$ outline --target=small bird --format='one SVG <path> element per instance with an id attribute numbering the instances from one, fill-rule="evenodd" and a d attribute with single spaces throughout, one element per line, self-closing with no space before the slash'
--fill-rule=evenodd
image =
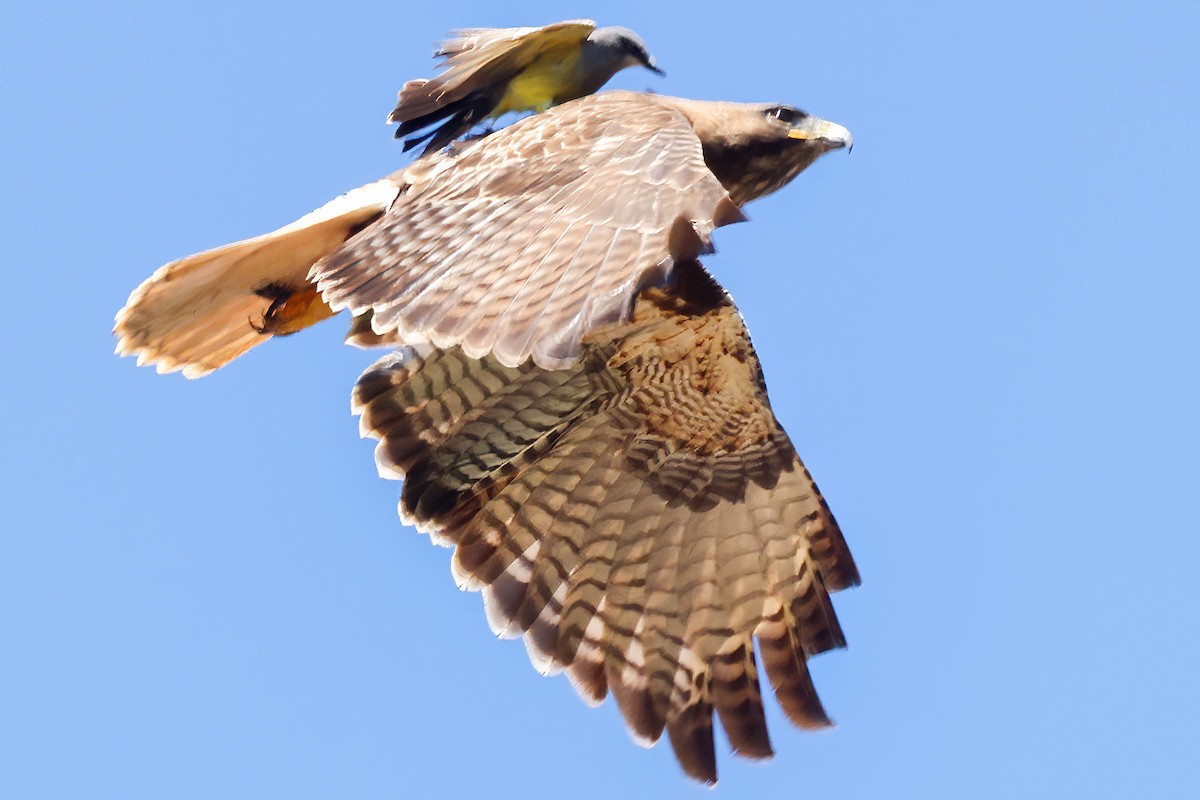
<path id="1" fill-rule="evenodd" d="M 399 138 L 441 122 L 434 130 L 405 140 L 404 151 L 428 141 L 425 153 L 439 150 L 481 122 L 493 120 L 509 112 L 540 111 L 597 91 L 619 71 L 627 67 L 642 66 L 657 74 L 664 75 L 642 39 L 630 29 L 614 26 L 597 29 L 592 20 L 572 20 L 539 27 L 458 30 L 434 55 L 447 59 L 435 78 L 410 81 L 400 91 L 397 105 L 388 118 L 388 123 L 400 123 L 394 137 Z"/>

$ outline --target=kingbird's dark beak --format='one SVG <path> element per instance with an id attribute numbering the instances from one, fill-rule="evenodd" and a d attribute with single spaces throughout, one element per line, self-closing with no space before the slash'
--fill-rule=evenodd
<path id="1" fill-rule="evenodd" d="M 652 57 L 648 61 L 644 62 L 644 66 L 649 70 L 657 75 L 665 77 L 666 72 L 658 66 L 657 62 Z"/>
<path id="2" fill-rule="evenodd" d="M 846 128 L 838 124 L 812 116 L 807 116 L 792 126 L 788 133 L 788 138 L 809 141 L 818 141 L 824 145 L 827 150 L 844 148 L 849 152 L 853 146 L 853 136 Z"/>

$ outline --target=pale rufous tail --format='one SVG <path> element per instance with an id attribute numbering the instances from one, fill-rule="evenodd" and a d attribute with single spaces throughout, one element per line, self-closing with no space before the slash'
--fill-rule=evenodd
<path id="1" fill-rule="evenodd" d="M 197 254 L 163 265 L 134 291 L 117 315 L 113 332 L 118 337 L 117 354 L 137 356 L 139 365 L 155 365 L 159 373 L 182 371 L 187 378 L 197 378 L 217 369 L 271 336 L 292 333 L 333 315 L 307 278 L 312 265 L 338 248 L 349 237 L 384 213 L 401 190 L 396 181 L 384 179 L 348 192 L 290 224 L 270 233 Z"/>

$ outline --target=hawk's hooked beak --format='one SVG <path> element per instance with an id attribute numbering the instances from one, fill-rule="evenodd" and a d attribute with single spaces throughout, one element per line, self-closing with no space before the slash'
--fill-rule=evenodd
<path id="1" fill-rule="evenodd" d="M 853 144 L 853 136 L 846 128 L 836 123 L 813 116 L 807 116 L 792 126 L 788 133 L 788 137 L 792 139 L 811 141 L 815 140 L 823 143 L 828 150 L 846 148 L 848 152 L 852 150 Z"/>

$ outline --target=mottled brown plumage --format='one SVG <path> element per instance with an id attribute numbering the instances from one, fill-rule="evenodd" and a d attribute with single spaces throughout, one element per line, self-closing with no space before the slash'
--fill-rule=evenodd
<path id="1" fill-rule="evenodd" d="M 625 92 L 612 92 L 583 98 L 519 122 L 457 153 L 423 159 L 405 173 L 407 185 L 383 217 L 315 266 L 311 276 L 333 309 L 371 310 L 376 332 L 395 330 L 402 341 L 429 341 L 440 347 L 462 346 L 470 356 L 492 354 L 511 367 L 530 357 L 547 369 L 567 366 L 577 357 L 583 335 L 598 326 L 624 320 L 637 289 L 668 274 L 675 260 L 693 258 L 711 250 L 709 234 L 716 227 L 743 219 L 739 205 L 781 187 L 823 153 L 850 143 L 845 129 L 786 107 L 707 102 Z"/>
<path id="2" fill-rule="evenodd" d="M 705 782 L 717 780 L 711 716 L 716 711 L 735 751 L 751 759 L 771 756 L 752 642 L 757 637 L 766 675 L 789 719 L 806 728 L 829 724 L 805 666 L 809 657 L 844 643 L 828 594 L 859 582 L 856 568 L 834 519 L 770 409 L 759 365 L 740 317 L 727 296 L 696 262 L 682 262 L 667 285 L 641 291 L 628 321 L 602 326 L 585 335 L 580 359 L 569 369 L 545 370 L 528 361 L 513 368 L 492 357 L 472 358 L 461 349 L 408 348 L 379 361 L 356 384 L 353 401 L 364 434 L 381 439 L 375 455 L 382 475 L 403 478 L 400 516 L 456 550 L 452 570 L 461 587 L 483 592 L 489 623 L 501 636 L 522 636 L 535 667 L 547 674 L 564 669 L 585 700 L 598 703 L 610 690 L 635 738 L 650 745 L 666 731 L 686 773 Z"/>

